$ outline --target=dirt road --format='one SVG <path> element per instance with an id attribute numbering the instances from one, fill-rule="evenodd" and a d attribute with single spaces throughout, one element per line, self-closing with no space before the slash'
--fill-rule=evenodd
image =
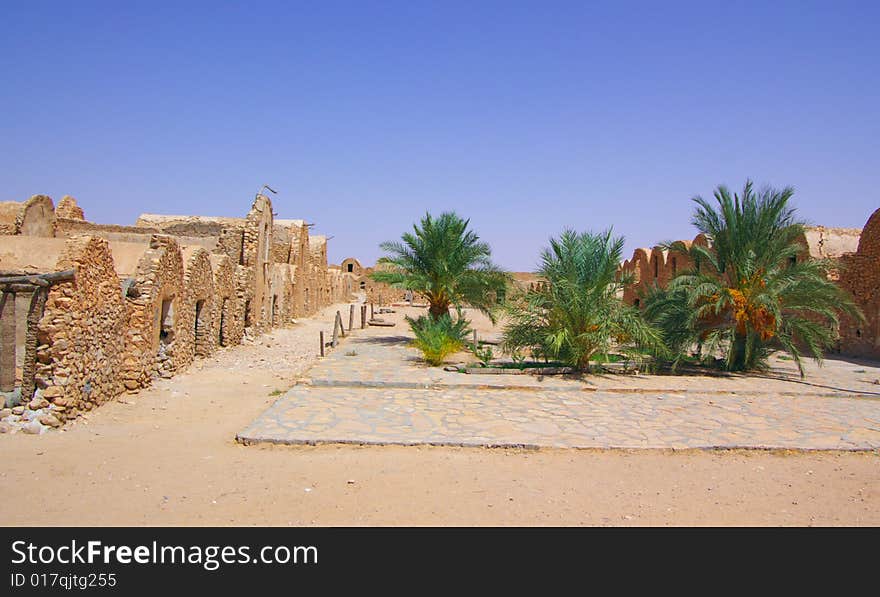
<path id="1" fill-rule="evenodd" d="M 3 463 L 0 467 L 0 525 L 748 525 L 880 525 L 880 458 L 876 454 L 724 452 L 516 451 L 473 449 L 327 446 L 317 447 L 245 447 L 234 442 L 234 436 L 276 398 L 269 395 L 289 388 L 314 359 L 318 329 L 330 330 L 334 308 L 327 309 L 317 318 L 260 338 L 259 344 L 230 348 L 191 367 L 189 371 L 94 411 L 89 420 L 43 436 L 0 435 Z"/>

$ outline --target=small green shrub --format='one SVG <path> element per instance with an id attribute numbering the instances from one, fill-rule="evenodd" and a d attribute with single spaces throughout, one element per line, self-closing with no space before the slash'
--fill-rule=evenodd
<path id="1" fill-rule="evenodd" d="M 483 345 L 485 346 L 479 347 L 474 347 L 473 350 L 474 355 L 483 363 L 488 364 L 494 357 L 494 353 L 492 347 Z"/>
<path id="2" fill-rule="evenodd" d="M 429 364 L 435 366 L 441 365 L 448 356 L 462 350 L 466 345 L 466 340 L 470 330 L 469 323 L 459 311 L 456 320 L 447 314 L 441 316 L 436 320 L 429 316 L 421 316 L 416 319 L 407 316 L 406 319 L 416 337 L 412 344 L 422 352 L 425 361 Z"/>

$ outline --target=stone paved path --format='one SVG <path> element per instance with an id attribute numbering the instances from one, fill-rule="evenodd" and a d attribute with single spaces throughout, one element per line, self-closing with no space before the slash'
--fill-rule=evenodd
<path id="1" fill-rule="evenodd" d="M 880 393 L 871 381 L 880 369 L 859 365 L 838 361 L 825 376 L 809 378 L 807 383 L 749 377 L 622 376 L 616 375 L 575 378 L 493 375 L 467 375 L 424 366 L 408 343 L 404 326 L 358 330 L 311 370 L 305 383 L 294 387 L 237 436 L 240 441 L 299 444 L 330 443 L 587 448 L 746 448 L 880 450 Z"/>
<path id="2" fill-rule="evenodd" d="M 243 442 L 299 443 L 427 444 L 477 446 L 507 446 L 587 448 L 735 448 L 880 449 L 880 401 L 867 399 L 807 397 L 749 397 L 696 394 L 617 394 L 593 392 L 478 390 L 455 388 L 432 390 L 361 388 L 315 388 L 297 386 L 279 400 L 238 436 Z"/>

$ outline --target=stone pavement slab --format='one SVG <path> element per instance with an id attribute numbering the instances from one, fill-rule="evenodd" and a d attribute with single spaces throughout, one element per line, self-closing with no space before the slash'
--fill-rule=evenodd
<path id="1" fill-rule="evenodd" d="M 237 436 L 242 443 L 268 443 L 302 444 L 333 443 L 507 447 L 602 448 L 756 448 L 775 449 L 880 450 L 880 400 L 853 398 L 743 396 L 687 393 L 658 395 L 586 392 L 483 390 L 456 388 L 420 390 L 403 388 L 321 387 L 296 386 Z"/>

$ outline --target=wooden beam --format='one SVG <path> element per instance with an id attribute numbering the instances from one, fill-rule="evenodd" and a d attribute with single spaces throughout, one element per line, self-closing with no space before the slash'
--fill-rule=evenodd
<path id="1" fill-rule="evenodd" d="M 4 282 L 0 281 L 0 289 L 4 292 L 10 292 L 33 293 L 41 287 L 29 284 L 8 284 Z"/>
<path id="2" fill-rule="evenodd" d="M 40 286 L 47 286 L 52 283 L 73 280 L 75 276 L 75 270 L 71 269 L 58 272 L 52 272 L 43 274 L 27 275 L 5 276 L 0 276 L 0 284 L 34 284 Z"/>

